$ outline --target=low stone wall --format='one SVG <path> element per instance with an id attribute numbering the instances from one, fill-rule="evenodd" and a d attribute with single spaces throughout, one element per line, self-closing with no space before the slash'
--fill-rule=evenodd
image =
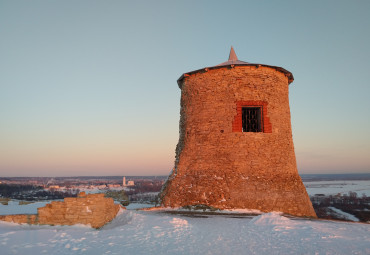
<path id="1" fill-rule="evenodd" d="M 17 215 L 0 215 L 0 220 L 2 221 L 18 223 L 36 224 L 37 224 L 37 216 L 39 215 L 31 214 L 21 214 Z"/>
<path id="2" fill-rule="evenodd" d="M 89 224 L 94 228 L 99 228 L 114 219 L 121 206 L 117 204 L 114 204 L 113 198 L 105 198 L 103 194 L 86 194 L 82 191 L 77 198 L 65 198 L 64 201 L 54 201 L 44 207 L 38 209 L 38 215 L 10 215 L 0 216 L 0 220 L 9 222 L 34 224 L 57 225 Z"/>

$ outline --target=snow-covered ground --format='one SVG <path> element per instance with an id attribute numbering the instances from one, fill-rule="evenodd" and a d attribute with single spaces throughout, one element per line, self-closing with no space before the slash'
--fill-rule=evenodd
<path id="1" fill-rule="evenodd" d="M 98 231 L 85 226 L 38 226 L 18 225 L 11 223 L 0 223 L 0 238 L 1 254 L 143 254 L 269 254 L 370 254 L 370 224 L 365 224 L 302 220 L 289 219 L 276 213 L 270 213 L 251 218 L 234 218 L 222 216 L 213 216 L 206 218 L 194 218 L 181 215 L 172 215 L 158 212 L 138 211 L 127 210 L 122 212 L 110 223 Z"/>
<path id="2" fill-rule="evenodd" d="M 50 201 L 37 202 L 25 205 L 19 205 L 19 202 L 17 201 L 13 201 L 13 200 L 8 202 L 8 205 L 2 205 L 0 202 L 0 215 L 19 214 L 37 214 L 37 208 L 42 207 L 43 207 L 48 203 L 50 203 Z"/>
<path id="3" fill-rule="evenodd" d="M 275 213 L 263 214 L 252 218 L 229 215 L 216 215 L 201 217 L 189 217 L 192 215 L 166 213 L 158 211 L 138 211 L 134 209 L 154 206 L 146 204 L 130 204 L 126 211 L 122 210 L 116 218 L 110 223 L 98 230 L 83 225 L 69 226 L 31 226 L 0 222 L 0 255 L 15 254 L 259 254 L 362 254 L 370 254 L 370 224 L 314 220 L 290 219 Z M 370 196 L 370 181 L 317 181 L 313 182 L 305 182 L 309 195 L 322 194 L 327 195 L 355 191 L 360 196 L 364 193 Z M 0 214 L 37 213 L 37 208 L 43 206 L 48 202 L 38 202 L 26 205 L 18 205 L 18 201 L 10 201 L 8 205 L 0 205 Z M 336 208 L 331 209 L 354 221 L 353 216 L 341 211 Z"/>
<path id="4" fill-rule="evenodd" d="M 351 191 L 356 192 L 358 196 L 362 196 L 362 194 L 366 194 L 366 196 L 370 196 L 370 180 L 342 180 L 336 181 L 330 180 L 332 181 L 312 181 L 304 182 L 307 191 L 310 196 L 314 196 L 315 194 L 334 195 L 339 193 L 343 194 L 347 194 Z"/>

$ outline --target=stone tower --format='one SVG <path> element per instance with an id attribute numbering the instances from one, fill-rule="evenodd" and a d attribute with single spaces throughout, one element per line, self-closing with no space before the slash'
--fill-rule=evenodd
<path id="1" fill-rule="evenodd" d="M 291 127 L 289 101 L 289 85 L 294 79 L 290 72 L 280 67 L 245 62 L 238 60 L 233 48 L 231 48 L 229 60 L 216 66 L 201 69 L 183 74 L 177 81 L 181 90 L 180 135 L 176 151 L 175 165 L 160 195 L 162 207 L 171 207 L 202 204 L 222 209 L 242 208 L 249 209 L 257 209 L 263 212 L 278 211 L 298 216 L 317 217 L 297 170 Z"/>

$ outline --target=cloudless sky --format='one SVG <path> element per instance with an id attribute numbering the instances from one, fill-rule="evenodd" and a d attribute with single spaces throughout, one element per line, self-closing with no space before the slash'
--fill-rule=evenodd
<path id="1" fill-rule="evenodd" d="M 96 1 L 90 0 L 70 1 L 26 1 L 0 0 L 0 176 L 142 175 L 167 175 L 173 166 L 179 131 L 180 91 L 176 82 L 182 73 L 218 64 L 227 60 L 230 46 L 234 46 L 238 58 L 243 61 L 280 66 L 292 72 L 296 80 L 290 85 L 290 101 L 293 135 L 299 173 L 370 173 L 370 167 L 370 1 L 295 1 Z"/>

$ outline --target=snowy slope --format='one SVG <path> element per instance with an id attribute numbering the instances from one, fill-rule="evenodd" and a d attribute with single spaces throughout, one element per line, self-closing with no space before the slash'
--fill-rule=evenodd
<path id="1" fill-rule="evenodd" d="M 336 213 L 340 215 L 346 219 L 350 221 L 359 222 L 359 219 L 353 215 L 345 212 L 337 208 L 333 207 L 328 207 L 329 209 L 334 211 Z"/>
<path id="2" fill-rule="evenodd" d="M 0 223 L 0 246 L 2 255 L 11 254 L 260 254 L 363 254 L 370 254 L 370 225 L 366 224 L 302 220 L 289 219 L 276 213 L 270 213 L 251 218 L 233 218 L 222 216 L 213 216 L 206 218 L 195 218 L 179 215 L 173 215 L 155 212 L 127 210 L 122 212 L 109 224 L 98 230 L 92 229 L 85 226 L 36 226 L 18 225 L 10 223 Z"/>

